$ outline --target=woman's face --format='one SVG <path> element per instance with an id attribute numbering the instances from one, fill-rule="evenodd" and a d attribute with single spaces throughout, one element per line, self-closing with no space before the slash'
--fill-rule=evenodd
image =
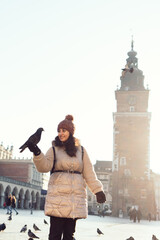
<path id="1" fill-rule="evenodd" d="M 68 139 L 70 134 L 69 131 L 68 131 L 65 129 L 61 128 L 60 130 L 59 128 L 58 135 L 58 136 L 61 142 L 64 142 L 68 140 L 66 139 Z"/>

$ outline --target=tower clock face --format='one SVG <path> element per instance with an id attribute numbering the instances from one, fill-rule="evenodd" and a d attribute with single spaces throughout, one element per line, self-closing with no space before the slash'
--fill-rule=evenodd
<path id="1" fill-rule="evenodd" d="M 132 95 L 130 97 L 129 95 L 128 101 L 129 105 L 135 105 L 136 103 L 136 97 Z"/>

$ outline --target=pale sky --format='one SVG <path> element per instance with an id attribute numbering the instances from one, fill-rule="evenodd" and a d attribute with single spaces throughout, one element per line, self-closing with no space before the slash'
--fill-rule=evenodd
<path id="1" fill-rule="evenodd" d="M 76 128 L 75 137 L 79 138 L 82 144 L 86 149 L 93 163 L 97 160 L 112 160 L 113 154 L 113 119 L 112 114 L 116 111 L 115 90 L 120 83 L 121 69 L 126 65 L 127 52 L 131 50 L 131 34 L 134 39 L 134 49 L 137 53 L 139 69 L 143 71 L 145 78 L 145 87 L 148 83 L 150 89 L 149 110 L 152 114 L 150 130 L 151 135 L 150 142 L 150 165 L 152 170 L 160 173 L 159 139 L 160 135 L 160 75 L 159 71 L 160 45 L 160 0 L 137 0 L 130 2 L 126 0 L 80 0 L 61 0 L 57 1 L 51 0 L 0 0 L 0 7 L 0 107 L 1 111 L 0 132 L 0 140 L 5 147 L 13 145 L 14 149 L 13 156 L 18 157 L 31 158 L 32 154 L 28 149 L 19 155 L 19 147 L 40 127 L 44 128 L 41 141 L 38 145 L 44 153 L 51 147 L 51 142 L 57 134 L 57 125 L 68 114 L 72 114 Z"/>

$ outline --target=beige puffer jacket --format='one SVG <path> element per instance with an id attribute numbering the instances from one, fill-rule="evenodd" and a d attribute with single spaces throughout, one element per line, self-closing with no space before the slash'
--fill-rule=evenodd
<path id="1" fill-rule="evenodd" d="M 75 157 L 70 157 L 65 151 L 62 147 L 55 147 L 56 159 L 55 170 L 69 170 L 82 172 L 82 174 L 59 172 L 52 173 L 48 185 L 48 189 L 45 204 L 45 215 L 52 216 L 70 218 L 86 218 L 88 213 L 87 209 L 88 207 L 87 202 L 86 183 L 89 188 L 94 194 L 100 191 L 104 191 L 101 182 L 97 178 L 95 173 L 91 162 L 85 149 L 84 150 L 83 161 L 82 158 L 81 146 L 78 146 L 78 150 Z M 39 172 L 48 172 L 52 169 L 54 160 L 54 156 L 52 146 L 45 155 L 42 152 L 39 156 L 34 156 L 33 160 L 36 167 Z"/>

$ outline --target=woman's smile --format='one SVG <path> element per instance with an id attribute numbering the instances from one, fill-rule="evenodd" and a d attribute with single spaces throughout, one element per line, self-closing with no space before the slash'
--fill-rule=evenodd
<path id="1" fill-rule="evenodd" d="M 65 129 L 61 129 L 63 128 L 59 129 L 58 134 L 58 138 L 59 136 L 60 141 L 64 142 L 68 140 L 66 139 L 68 139 L 70 134 L 69 131 L 68 131 Z"/>

